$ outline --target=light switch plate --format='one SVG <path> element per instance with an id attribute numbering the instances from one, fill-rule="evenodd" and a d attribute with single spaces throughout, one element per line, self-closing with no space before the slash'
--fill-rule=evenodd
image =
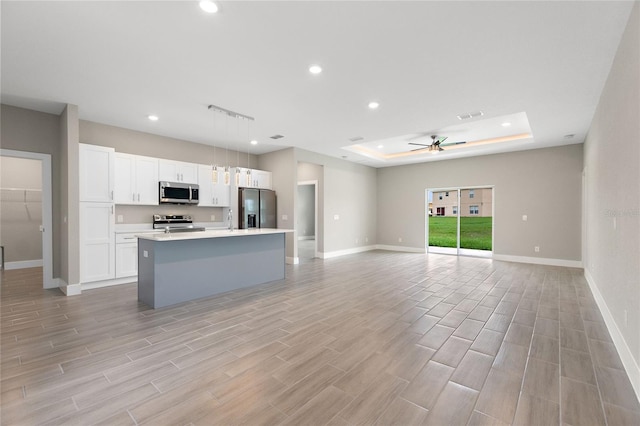
<path id="1" fill-rule="evenodd" d="M 528 220 L 528 216 L 526 215 L 522 215 L 522 219 L 523 221 L 527 221 Z"/>
<path id="2" fill-rule="evenodd" d="M 117 221 L 118 223 L 122 223 L 124 222 L 123 215 L 117 215 Z"/>
<path id="3" fill-rule="evenodd" d="M 337 214 L 334 214 L 334 220 L 339 220 L 340 218 L 341 217 Z"/>

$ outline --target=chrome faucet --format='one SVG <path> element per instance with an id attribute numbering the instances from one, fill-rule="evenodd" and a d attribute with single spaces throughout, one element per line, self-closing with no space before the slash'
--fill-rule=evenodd
<path id="1" fill-rule="evenodd" d="M 229 209 L 228 213 L 229 229 L 229 230 L 233 231 L 233 218 L 232 209 Z"/>

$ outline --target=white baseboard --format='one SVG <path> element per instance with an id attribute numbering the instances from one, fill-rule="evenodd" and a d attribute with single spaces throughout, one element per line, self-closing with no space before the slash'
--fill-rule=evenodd
<path id="1" fill-rule="evenodd" d="M 381 245 L 377 245 L 376 244 L 375 249 L 391 251 L 407 252 L 414 253 L 426 253 L 426 248 L 410 247 L 403 246 Z"/>
<path id="2" fill-rule="evenodd" d="M 374 250 L 376 249 L 376 246 L 364 246 L 362 247 L 358 247 L 330 252 L 318 252 L 318 257 L 324 259 L 359 253 Z"/>
<path id="3" fill-rule="evenodd" d="M 299 264 L 299 257 L 286 257 L 285 262 L 288 264 Z"/>
<path id="4" fill-rule="evenodd" d="M 81 285 L 82 290 L 88 290 L 106 287 L 120 285 L 124 284 L 137 283 L 137 276 L 130 276 L 132 277 L 127 277 L 95 282 L 83 283 Z"/>
<path id="5" fill-rule="evenodd" d="M 11 262 L 7 262 L 3 265 L 5 270 L 10 270 L 30 268 L 39 267 L 43 267 L 43 259 L 35 259 L 37 260 L 17 261 Z"/>
<path id="6" fill-rule="evenodd" d="M 640 402 L 640 367 L 634 358 L 608 307 L 593 278 L 589 271 L 585 268 L 584 275 L 602 315 L 610 335 L 616 348 L 636 395 L 636 397 Z"/>
<path id="7" fill-rule="evenodd" d="M 61 279 L 58 280 L 60 280 L 59 287 L 62 292 L 67 296 L 69 296 L 80 295 L 81 293 L 82 287 L 81 289 L 81 284 L 74 284 L 70 285 L 65 282 Z"/>
<path id="8" fill-rule="evenodd" d="M 582 261 L 567 260 L 561 259 L 544 258 L 521 256 L 503 255 L 493 253 L 493 259 L 495 260 L 512 262 L 534 264 L 541 265 L 554 266 L 558 266 L 576 268 L 582 268 L 583 266 Z"/>
<path id="9" fill-rule="evenodd" d="M 315 240 L 315 236 L 311 235 L 312 236 L 298 236 L 298 239 L 299 241 L 304 240 Z"/>

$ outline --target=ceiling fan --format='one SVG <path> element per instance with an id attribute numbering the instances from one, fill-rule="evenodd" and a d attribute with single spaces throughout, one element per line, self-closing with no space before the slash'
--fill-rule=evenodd
<path id="1" fill-rule="evenodd" d="M 448 137 L 440 137 L 436 135 L 431 135 L 431 144 L 425 144 L 409 142 L 409 145 L 415 145 L 423 147 L 421 148 L 417 148 L 410 151 L 416 151 L 426 149 L 430 152 L 436 152 L 443 151 L 443 146 L 448 146 L 465 144 L 467 142 L 465 141 L 451 142 L 447 143 L 443 143 Z"/>

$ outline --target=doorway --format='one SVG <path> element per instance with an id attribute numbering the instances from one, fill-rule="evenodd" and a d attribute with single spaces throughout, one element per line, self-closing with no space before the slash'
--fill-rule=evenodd
<path id="1" fill-rule="evenodd" d="M 21 185 L 11 185 L 9 179 L 3 179 L 2 186 L 3 195 L 7 197 L 7 207 L 15 202 L 25 220 L 32 221 L 37 220 L 37 230 L 41 235 L 41 251 L 43 274 L 43 288 L 53 288 L 58 287 L 57 283 L 53 278 L 53 244 L 52 207 L 51 156 L 46 154 L 0 149 L 0 157 L 10 159 L 17 159 L 32 160 L 39 163 L 40 179 L 40 188 L 17 187 Z M 33 266 L 32 258 L 25 262 L 8 262 L 7 267 L 24 267 Z M 5 247 L 6 260 L 10 259 L 9 248 Z M 21 176 L 15 176 L 14 182 L 19 182 Z M 25 175 L 24 179 L 29 180 Z"/>
<path id="2" fill-rule="evenodd" d="M 317 181 L 303 181 L 298 183 L 297 192 L 297 198 L 298 202 L 297 215 L 296 233 L 298 237 L 298 257 L 300 260 L 317 258 Z"/>
<path id="3" fill-rule="evenodd" d="M 427 189 L 426 200 L 427 198 L 426 215 L 427 220 L 426 229 L 427 252 L 435 253 L 474 256 L 481 257 L 492 257 L 493 250 L 494 208 L 494 193 L 493 187 L 476 187 Z"/>

